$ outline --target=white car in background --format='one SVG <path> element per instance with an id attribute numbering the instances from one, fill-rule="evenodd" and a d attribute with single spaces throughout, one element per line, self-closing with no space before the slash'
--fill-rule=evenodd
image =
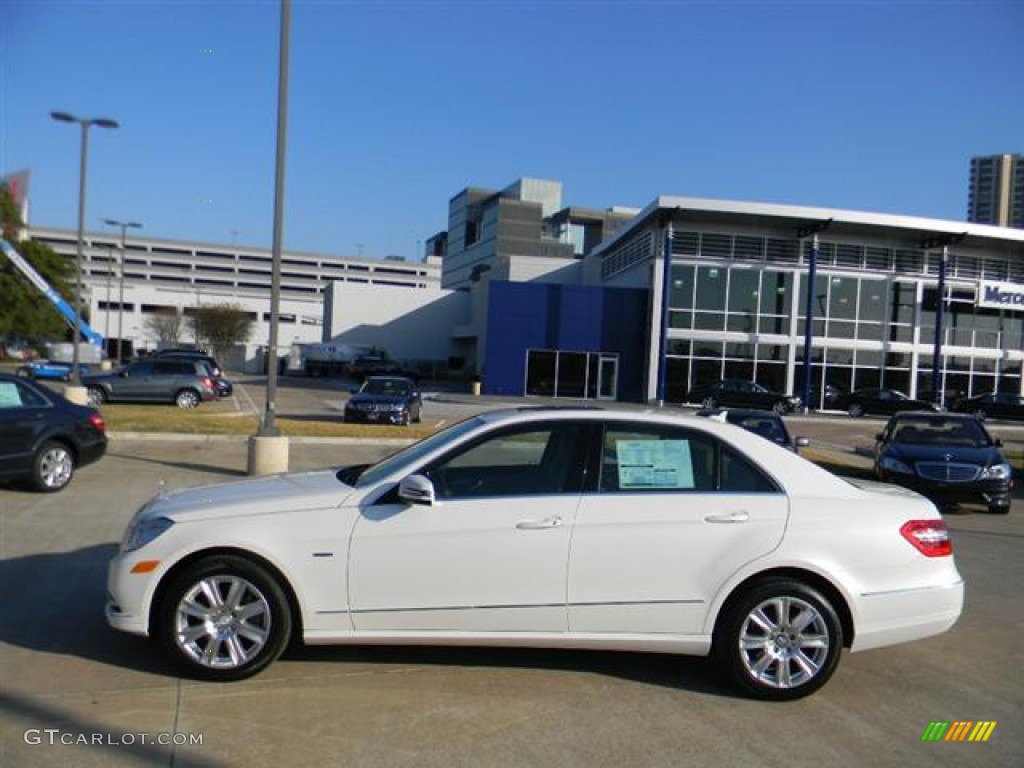
<path id="1" fill-rule="evenodd" d="M 135 513 L 109 571 L 108 622 L 117 629 L 158 638 L 172 658 L 190 675 L 224 682 L 253 676 L 279 656 L 293 634 L 312 644 L 457 644 L 609 649 L 707 655 L 742 692 L 761 699 L 790 700 L 815 692 L 832 676 L 844 647 L 857 651 L 928 637 L 949 630 L 961 613 L 964 594 L 945 524 L 930 501 L 894 486 L 848 482 L 739 427 L 684 415 L 587 409 L 522 408 L 488 412 L 452 426 L 374 465 L 269 477 L 160 494 Z"/>

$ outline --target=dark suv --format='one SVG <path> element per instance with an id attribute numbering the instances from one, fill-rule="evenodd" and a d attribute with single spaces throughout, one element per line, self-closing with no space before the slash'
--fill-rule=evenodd
<path id="1" fill-rule="evenodd" d="M 87 389 L 90 404 L 96 406 L 108 401 L 115 402 L 161 402 L 174 403 L 183 408 L 194 408 L 204 401 L 217 400 L 216 382 L 204 362 L 185 359 L 168 359 L 156 357 L 137 361 L 111 373 L 82 376 L 82 383 Z"/>

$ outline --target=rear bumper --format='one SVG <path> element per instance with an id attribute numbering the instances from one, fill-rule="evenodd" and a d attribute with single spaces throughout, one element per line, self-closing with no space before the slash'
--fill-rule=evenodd
<path id="1" fill-rule="evenodd" d="M 851 650 L 858 651 L 907 642 L 940 634 L 948 630 L 956 623 L 963 610 L 965 586 L 961 579 L 949 584 L 919 589 L 860 595 L 855 635 Z"/>

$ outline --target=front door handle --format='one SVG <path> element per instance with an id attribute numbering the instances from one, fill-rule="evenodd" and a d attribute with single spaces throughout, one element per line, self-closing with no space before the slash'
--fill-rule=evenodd
<path id="1" fill-rule="evenodd" d="M 562 517 L 552 517 L 541 520 L 522 521 L 516 524 L 516 529 L 523 530 L 536 530 L 556 528 L 562 525 Z"/>
<path id="2" fill-rule="evenodd" d="M 745 511 L 733 511 L 728 513 L 712 514 L 705 516 L 704 521 L 711 523 L 739 523 L 749 521 L 749 513 Z"/>

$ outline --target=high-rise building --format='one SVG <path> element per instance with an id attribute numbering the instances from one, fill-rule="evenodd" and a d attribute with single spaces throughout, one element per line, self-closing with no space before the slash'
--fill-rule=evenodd
<path id="1" fill-rule="evenodd" d="M 1003 154 L 971 158 L 971 163 L 968 208 L 968 220 L 972 222 L 1024 229 L 1024 154 Z"/>

